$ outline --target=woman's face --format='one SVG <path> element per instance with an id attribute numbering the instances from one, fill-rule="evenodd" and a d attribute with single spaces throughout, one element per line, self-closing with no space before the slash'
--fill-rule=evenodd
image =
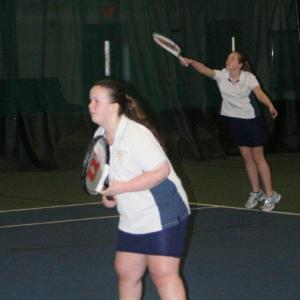
<path id="1" fill-rule="evenodd" d="M 106 124 L 110 120 L 112 115 L 115 110 L 113 108 L 116 104 L 111 102 L 111 98 L 109 90 L 105 87 L 99 86 L 94 86 L 90 91 L 90 97 L 89 110 L 92 121 L 97 124 L 102 126 Z"/>
<path id="2" fill-rule="evenodd" d="M 239 70 L 242 68 L 242 64 L 239 61 L 239 54 L 235 52 L 233 52 L 229 54 L 226 60 L 226 68 L 228 71 Z"/>

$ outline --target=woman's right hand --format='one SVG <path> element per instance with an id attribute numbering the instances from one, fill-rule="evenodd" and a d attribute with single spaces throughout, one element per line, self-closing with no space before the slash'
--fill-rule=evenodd
<path id="1" fill-rule="evenodd" d="M 179 60 L 180 62 L 182 66 L 183 66 L 187 67 L 191 64 L 192 60 L 181 56 L 180 55 Z"/>
<path id="2" fill-rule="evenodd" d="M 187 67 L 191 65 L 195 70 L 204 75 L 210 78 L 214 78 L 215 74 L 215 70 L 211 69 L 202 63 L 198 61 L 180 56 L 179 58 L 181 65 Z"/>
<path id="3" fill-rule="evenodd" d="M 117 205 L 117 201 L 111 196 L 108 196 L 111 198 L 112 197 L 112 199 L 108 200 L 108 197 L 104 195 L 102 197 L 102 202 L 105 207 L 109 208 L 113 208 Z"/>

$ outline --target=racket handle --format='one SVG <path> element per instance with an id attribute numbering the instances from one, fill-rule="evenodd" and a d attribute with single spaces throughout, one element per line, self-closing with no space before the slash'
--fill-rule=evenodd
<path id="1" fill-rule="evenodd" d="M 184 58 L 180 55 L 177 56 L 177 57 L 179 60 L 182 66 L 186 67 L 190 67 L 188 66 L 190 65 L 184 62 Z"/>
<path id="2" fill-rule="evenodd" d="M 109 166 L 106 164 L 105 163 L 103 174 L 104 172 L 103 176 L 104 180 L 102 186 L 103 190 L 107 189 L 109 185 L 108 174 L 109 170 Z M 113 201 L 114 199 L 114 197 L 109 195 L 110 196 L 106 196 L 106 199 L 110 201 Z"/>
<path id="3" fill-rule="evenodd" d="M 96 189 L 95 187 L 95 191 L 99 193 L 100 192 L 104 189 L 106 184 L 107 184 L 109 169 L 109 167 L 106 163 L 103 167 L 103 169 L 101 177 L 98 183 Z"/>
<path id="4" fill-rule="evenodd" d="M 109 184 L 108 182 L 108 178 L 107 178 L 104 183 L 104 187 L 103 185 L 104 190 L 108 188 Z M 114 199 L 114 197 L 110 195 L 106 196 L 106 199 L 110 201 L 113 201 Z"/>

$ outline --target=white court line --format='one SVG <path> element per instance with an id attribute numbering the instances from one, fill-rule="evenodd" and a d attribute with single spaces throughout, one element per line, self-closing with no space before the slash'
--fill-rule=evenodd
<path id="1" fill-rule="evenodd" d="M 189 209 L 193 210 L 205 210 L 210 209 L 214 209 L 217 207 L 208 206 L 206 207 L 202 207 L 192 208 Z"/>
<path id="2" fill-rule="evenodd" d="M 82 203 L 70 204 L 60 205 L 50 206 L 40 207 L 30 208 L 18 209 L 4 210 L 0 211 L 0 214 L 3 213 L 17 212 L 32 211 L 39 210 L 52 209 L 70 207 L 87 206 L 94 205 L 98 205 L 103 203 L 100 201 L 98 202 L 92 202 Z"/>
<path id="3" fill-rule="evenodd" d="M 31 223 L 18 224 L 14 225 L 4 225 L 0 226 L 0 229 L 13 228 L 21 227 L 25 227 L 41 225 L 62 224 L 62 223 L 75 222 L 106 219 L 119 217 L 119 215 L 110 215 L 112 216 L 93 217 L 89 218 L 69 219 L 62 220 L 56 221 L 51 221 Z M 221 205 L 206 204 L 202 203 L 191 202 L 188 204 L 193 205 L 200 206 L 202 205 L 206 207 L 191 208 L 191 210 L 198 210 L 215 209 L 220 208 L 238 210 L 245 211 L 249 211 L 263 213 L 270 213 L 274 214 L 285 215 L 300 216 L 300 213 L 293 213 L 277 211 L 264 212 L 258 209 L 251 209 L 251 210 L 244 208 L 240 207 L 236 207 Z M 13 210 L 16 211 L 24 211 L 42 209 L 48 209 L 66 207 L 92 205 L 100 204 L 103 202 L 91 202 L 93 203 L 79 204 L 75 204 L 60 206 L 45 207 L 37 208 L 27 209 Z M 0 211 L 0 212 L 12 212 L 8 210 L 9 211 Z"/>
<path id="4" fill-rule="evenodd" d="M 94 217 L 86 218 L 72 219 L 68 219 L 56 221 L 49 221 L 41 222 L 29 223 L 10 225 L 4 225 L 0 226 L 0 229 L 15 228 L 21 227 L 25 227 L 41 225 L 61 224 L 63 223 L 76 222 L 86 221 L 97 220 L 115 218 L 120 216 L 118 215 L 109 215 L 111 216 Z M 197 208 L 193 208 L 192 210 L 197 210 L 212 209 L 215 207 L 201 207 Z"/>
<path id="5" fill-rule="evenodd" d="M 83 203 L 69 204 L 63 205 L 49 206 L 32 208 L 16 209 L 8 210 L 4 210 L 0 211 L 0 214 L 3 213 L 17 212 L 30 211 L 40 210 L 53 209 L 69 207 L 89 206 L 92 205 L 100 205 L 103 203 L 100 201 L 98 202 L 91 202 Z M 288 212 L 276 211 L 264 212 L 259 209 L 248 209 L 241 207 L 236 207 L 221 205 L 208 204 L 204 203 L 193 202 L 189 202 L 190 206 L 191 205 L 201 206 L 199 205 L 207 206 L 206 209 L 211 208 L 221 208 L 238 210 L 249 211 L 253 211 L 265 213 L 281 214 L 285 215 L 289 215 L 300 216 L 300 213 L 292 213 Z"/>
<path id="6" fill-rule="evenodd" d="M 220 208 L 238 210 L 247 211 L 251 212 L 251 211 L 263 213 L 269 213 L 283 215 L 300 216 L 300 213 L 294 213 L 278 211 L 274 211 L 274 210 L 269 212 L 265 212 L 259 209 L 248 209 L 240 207 L 236 207 L 221 205 L 208 204 L 202 203 L 190 202 L 190 205 L 194 205 L 198 206 L 202 205 L 207 206 L 211 208 Z"/>
<path id="7" fill-rule="evenodd" d="M 25 227 L 41 225 L 46 225 L 57 224 L 73 222 L 89 221 L 94 220 L 107 219 L 119 217 L 119 215 L 110 215 L 112 216 L 93 217 L 89 218 L 71 219 L 62 220 L 56 221 L 50 221 L 42 222 L 30 223 L 11 225 L 6 225 L 0 226 L 0 229 L 14 228 L 21 227 Z"/>

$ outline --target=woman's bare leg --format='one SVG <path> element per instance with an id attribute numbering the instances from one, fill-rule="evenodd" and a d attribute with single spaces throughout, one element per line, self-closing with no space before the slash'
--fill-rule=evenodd
<path id="1" fill-rule="evenodd" d="M 146 268 L 146 255 L 126 252 L 117 252 L 115 260 L 115 268 L 119 277 L 119 300 L 140 300 L 142 295 L 142 278 L 145 272 Z"/>

